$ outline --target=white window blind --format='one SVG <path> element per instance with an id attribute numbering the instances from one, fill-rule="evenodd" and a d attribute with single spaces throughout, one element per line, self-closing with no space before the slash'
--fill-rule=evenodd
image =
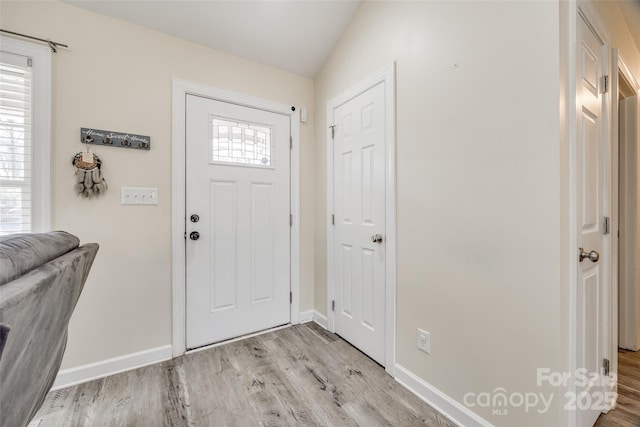
<path id="1" fill-rule="evenodd" d="M 33 84 L 31 66 L 31 59 L 25 56 L 10 53 L 2 51 L 0 55 L 0 235 L 32 231 L 32 195 L 33 191 L 32 172 L 32 101 Z"/>

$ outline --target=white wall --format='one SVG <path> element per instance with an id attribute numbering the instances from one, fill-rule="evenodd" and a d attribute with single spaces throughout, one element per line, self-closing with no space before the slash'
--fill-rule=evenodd
<path id="1" fill-rule="evenodd" d="M 490 392 L 501 386 L 509 392 L 556 392 L 560 390 L 536 386 L 536 368 L 561 369 L 560 183 L 559 112 L 559 8 L 557 2 L 470 2 L 364 2 L 316 80 L 316 118 L 317 194 L 315 307 L 326 313 L 326 252 L 325 183 L 326 102 L 354 83 L 391 61 L 397 62 L 397 215 L 398 219 L 397 328 L 397 362 L 460 403 L 467 392 Z M 490 408 L 473 407 L 474 411 L 496 425 L 523 426 L 558 425 L 558 409 L 554 406 L 545 414 L 509 407 L 507 416 L 493 415 Z M 431 331 L 431 356 L 416 350 L 416 327 Z"/>
<path id="2" fill-rule="evenodd" d="M 137 26 L 93 13 L 59 2 L 1 1 L 0 27 L 62 42 L 71 46 L 53 55 L 53 227 L 74 233 L 84 242 L 99 242 L 100 250 L 71 322 L 69 341 L 62 368 L 68 368 L 148 349 L 171 344 L 171 229 L 170 225 L 171 167 L 171 80 L 178 78 L 298 106 L 307 106 L 313 118 L 313 81 Z M 78 140 L 80 126 L 150 135 L 152 146 L 149 152 L 105 147 L 95 149 L 103 161 L 103 171 L 109 186 L 107 193 L 98 199 L 84 200 L 74 195 L 71 157 L 83 148 Z M 313 308 L 313 261 L 314 163 L 312 146 L 313 119 L 301 125 L 301 250 L 301 311 Z M 159 188 L 159 206 L 120 206 L 120 190 L 121 186 L 151 186 Z"/>

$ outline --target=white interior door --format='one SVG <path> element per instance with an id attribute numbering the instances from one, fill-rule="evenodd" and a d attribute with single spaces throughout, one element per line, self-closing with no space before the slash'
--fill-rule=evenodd
<path id="1" fill-rule="evenodd" d="M 290 319 L 290 122 L 289 116 L 187 94 L 186 105 L 186 323 L 186 348 L 193 348 L 287 323 Z"/>
<path id="2" fill-rule="evenodd" d="M 379 83 L 333 109 L 334 137 L 333 147 L 335 224 L 334 229 L 334 322 L 335 332 L 343 337 L 383 366 L 385 362 L 385 137 L 385 88 L 383 83 Z"/>
<path id="3" fill-rule="evenodd" d="M 593 403 L 597 402 L 596 396 L 601 397 L 605 389 L 602 385 L 603 361 L 607 356 L 607 345 L 608 341 L 606 309 L 608 289 L 606 241 L 604 222 L 606 211 L 605 176 L 608 147 L 605 98 L 602 92 L 602 78 L 606 66 L 605 45 L 580 14 L 578 19 L 577 56 L 576 64 L 577 116 L 576 176 L 577 196 L 577 236 L 580 249 L 576 248 L 576 257 L 581 250 L 585 255 L 578 264 L 577 305 L 577 369 L 585 369 L 589 374 L 589 379 L 584 386 L 577 389 L 579 396 L 593 395 Z M 578 398 L 577 425 L 592 427 L 603 407 L 586 404 L 588 397 Z"/>

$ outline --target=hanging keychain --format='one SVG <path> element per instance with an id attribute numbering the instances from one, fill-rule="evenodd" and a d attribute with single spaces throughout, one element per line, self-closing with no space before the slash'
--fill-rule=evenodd
<path id="1" fill-rule="evenodd" d="M 82 162 L 87 164 L 89 165 L 94 164 L 93 154 L 89 149 L 89 143 L 93 141 L 93 139 L 91 136 L 87 136 L 84 140 L 85 146 L 85 150 L 82 154 Z"/>
<path id="2" fill-rule="evenodd" d="M 81 195 L 88 198 L 94 195 L 98 195 L 105 192 L 107 188 L 107 184 L 101 172 L 101 161 L 98 156 L 91 152 L 88 147 L 92 139 L 89 135 L 85 139 L 85 151 L 80 152 L 75 155 L 72 162 L 76 169 L 75 175 L 76 181 L 74 188 L 77 194 Z"/>

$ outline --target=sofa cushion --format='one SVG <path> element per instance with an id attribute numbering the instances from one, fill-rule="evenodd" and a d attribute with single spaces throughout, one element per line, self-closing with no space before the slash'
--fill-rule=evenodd
<path id="1" fill-rule="evenodd" d="M 0 237 L 0 286 L 5 284 L 58 257 L 78 247 L 80 242 L 78 238 L 64 231 L 55 231 L 51 232 L 38 234 L 18 234 Z"/>

